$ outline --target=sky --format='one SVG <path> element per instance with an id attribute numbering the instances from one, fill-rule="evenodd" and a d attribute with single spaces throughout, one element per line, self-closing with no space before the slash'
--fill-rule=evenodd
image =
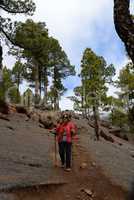
<path id="1" fill-rule="evenodd" d="M 31 18 L 38 22 L 39 21 L 45 22 L 47 27 L 49 31 L 49 35 L 54 37 L 59 40 L 62 47 L 66 53 L 72 65 L 75 65 L 75 67 L 77 74 L 80 72 L 80 64 L 84 50 L 87 48 L 91 48 L 98 55 L 104 57 L 108 64 L 114 63 L 115 67 L 118 75 L 119 70 L 127 63 L 127 59 L 125 49 L 123 44 L 119 38 L 115 30 L 113 19 L 113 0 L 57 0 L 33 0 L 36 4 L 36 10 L 35 14 Z M 62 110 L 67 109 L 73 109 L 73 103 L 65 97 L 73 95 L 73 89 L 81 83 L 78 77 L 70 77 L 63 82 L 68 89 L 67 93 L 62 97 L 60 102 L 60 106 Z M 13 66 L 14 60 L 10 57 L 5 54 L 4 59 L 4 64 L 8 66 Z M 12 18 L 25 21 L 26 17 L 20 17 L 20 15 Z M 114 88 L 110 87 L 109 94 L 114 94 Z M 133 6 L 131 8 L 133 11 Z"/>

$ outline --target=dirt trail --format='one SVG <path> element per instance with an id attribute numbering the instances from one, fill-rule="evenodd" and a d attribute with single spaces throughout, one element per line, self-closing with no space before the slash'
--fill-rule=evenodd
<path id="1" fill-rule="evenodd" d="M 53 164 L 54 152 L 54 138 L 49 134 L 47 130 L 39 128 L 38 124 L 34 123 L 31 121 L 26 121 L 24 116 L 18 114 L 10 117 L 10 122 L 6 121 L 0 120 L 0 124 L 1 128 L 0 133 L 0 189 L 1 191 L 0 196 L 0 200 L 23 200 L 21 199 L 30 200 L 54 200 L 55 198 L 58 200 L 73 200 L 77 199 L 82 200 L 125 200 L 127 193 L 122 187 L 112 183 L 109 178 L 104 175 L 103 170 L 96 161 L 95 163 L 90 152 L 86 146 L 84 146 L 81 139 L 73 147 L 73 162 L 72 171 L 68 173 L 59 167 L 55 168 Z"/>
<path id="2" fill-rule="evenodd" d="M 55 198 L 58 200 L 76 200 L 74 199 L 85 200 L 124 200 L 126 195 L 126 192 L 120 187 L 112 184 L 108 178 L 103 174 L 100 168 L 101 167 L 96 166 L 92 160 L 91 160 L 89 155 L 88 152 L 86 152 L 84 148 L 77 144 L 73 148 L 73 155 L 74 157 L 72 171 L 70 172 L 66 172 L 58 166 L 57 168 L 53 168 L 54 173 L 60 175 L 58 176 L 63 176 L 63 178 L 65 182 L 64 184 L 57 184 L 43 185 L 45 186 L 39 185 L 35 187 L 28 187 L 24 189 L 22 189 L 14 190 L 10 193 L 15 200 L 19 200 L 23 199 L 28 200 L 45 200 L 54 200 Z M 91 192 L 91 195 L 88 194 L 88 191 Z"/>

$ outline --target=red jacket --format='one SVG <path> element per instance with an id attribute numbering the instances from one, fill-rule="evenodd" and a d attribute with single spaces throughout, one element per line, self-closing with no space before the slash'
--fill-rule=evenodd
<path id="1" fill-rule="evenodd" d="M 59 124 L 57 125 L 56 130 L 58 142 L 61 142 L 62 140 L 63 134 L 66 130 L 66 141 L 70 143 L 72 142 L 72 136 L 71 132 L 73 129 L 76 135 L 76 133 L 77 129 L 75 124 L 73 122 L 69 121 L 70 122 Z"/>

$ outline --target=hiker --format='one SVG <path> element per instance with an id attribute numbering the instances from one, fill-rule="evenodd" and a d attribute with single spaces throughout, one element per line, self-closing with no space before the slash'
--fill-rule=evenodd
<path id="1" fill-rule="evenodd" d="M 76 130 L 77 130 L 76 126 L 71 120 L 71 114 L 66 112 L 64 112 L 61 114 L 61 118 L 60 121 L 57 125 L 56 129 L 56 133 L 58 142 L 59 149 L 59 153 L 61 161 L 61 167 L 65 168 L 66 171 L 71 171 L 71 166 L 72 150 L 72 140 L 73 138 L 76 134 Z"/>

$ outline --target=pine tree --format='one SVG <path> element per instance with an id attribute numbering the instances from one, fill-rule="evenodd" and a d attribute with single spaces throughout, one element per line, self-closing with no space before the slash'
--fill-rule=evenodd
<path id="1" fill-rule="evenodd" d="M 21 83 L 22 83 L 24 76 L 24 69 L 25 71 L 24 67 L 25 69 L 24 65 L 25 64 L 23 64 L 19 61 L 17 61 L 13 67 L 12 70 L 13 80 L 14 78 L 13 82 L 14 80 L 14 83 L 16 83 L 18 89 L 16 90 L 18 91 L 17 93 L 17 97 L 18 99 L 20 95 L 19 92 L 19 88 Z"/>
<path id="2" fill-rule="evenodd" d="M 84 51 L 81 63 L 81 74 L 80 74 L 82 82 L 82 90 L 83 106 L 86 113 L 86 109 L 92 107 L 95 125 L 95 131 L 97 139 L 99 139 L 99 127 L 98 123 L 99 115 L 99 107 L 101 107 L 103 102 L 103 100 L 106 95 L 106 93 L 108 89 L 106 85 L 106 83 L 108 83 L 112 82 L 112 77 L 115 73 L 115 70 L 113 65 L 111 65 L 107 66 L 106 62 L 103 57 L 98 56 L 90 49 L 88 48 Z"/>
<path id="3" fill-rule="evenodd" d="M 48 29 L 46 28 L 46 24 L 41 22 L 36 23 L 32 20 L 29 20 L 29 19 L 24 23 L 18 23 L 16 26 L 14 40 L 22 46 L 23 46 L 23 50 L 21 51 L 22 57 L 24 57 L 27 61 L 25 64 L 27 69 L 25 74 L 25 78 L 29 81 L 33 83 L 35 87 L 35 103 L 36 105 L 39 103 L 42 86 L 41 86 L 43 78 L 42 76 L 44 75 L 44 71 L 43 71 L 46 65 L 48 58 L 48 48 L 49 42 L 48 44 L 49 39 L 48 34 Z M 40 90 L 40 95 L 39 93 Z"/>
<path id="4" fill-rule="evenodd" d="M 120 96 L 123 100 L 124 104 L 123 106 L 125 110 L 126 114 L 127 113 L 129 121 L 129 125 L 132 130 L 134 129 L 134 112 L 133 114 L 134 108 L 134 68 L 132 63 L 128 63 L 120 72 L 117 83 L 119 88 L 121 89 Z"/>

